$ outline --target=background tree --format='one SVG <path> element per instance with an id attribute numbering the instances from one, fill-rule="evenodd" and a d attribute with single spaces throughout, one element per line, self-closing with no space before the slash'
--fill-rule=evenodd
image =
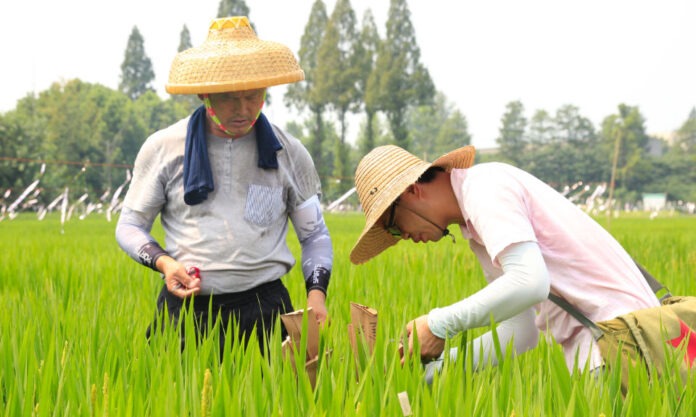
<path id="1" fill-rule="evenodd" d="M 501 119 L 501 126 L 499 130 L 499 137 L 495 140 L 499 146 L 499 152 L 501 156 L 516 166 L 521 167 L 524 165 L 524 157 L 523 152 L 526 146 L 525 131 L 527 124 L 527 120 L 524 115 L 524 105 L 519 101 L 514 101 L 506 104 L 506 110 Z"/>
<path id="2" fill-rule="evenodd" d="M 338 0 L 327 24 L 325 32 L 319 46 L 316 73 L 315 92 L 325 96 L 328 104 L 336 113 L 340 130 L 338 140 L 334 145 L 333 171 L 332 175 L 339 180 L 334 183 L 340 195 L 352 186 L 352 181 L 342 180 L 351 174 L 352 170 L 349 159 L 349 146 L 346 142 L 347 121 L 346 117 L 349 112 L 355 112 L 359 107 L 360 98 L 358 87 L 358 82 L 362 60 L 358 55 L 362 51 L 355 47 L 358 43 L 358 35 L 355 14 L 348 0 Z"/>
<path id="3" fill-rule="evenodd" d="M 411 143 L 411 151 L 415 154 L 420 156 L 426 160 L 430 160 L 456 148 L 470 144 L 471 140 L 466 119 L 455 107 L 442 92 L 437 92 L 432 104 L 420 106 L 409 109 L 407 116 L 407 126 L 410 133 Z"/>
<path id="4" fill-rule="evenodd" d="M 134 26 L 130 35 L 125 53 L 124 60 L 121 66 L 121 72 L 119 90 L 133 100 L 137 99 L 141 95 L 148 91 L 155 91 L 152 86 L 155 76 L 150 58 L 146 55 L 144 45 L 144 40 L 137 27 L 138 26 Z"/>
<path id="5" fill-rule="evenodd" d="M 693 107 L 690 112 L 687 119 L 676 132 L 675 142 L 673 147 L 676 151 L 691 155 L 696 155 L 696 107 Z"/>
<path id="6" fill-rule="evenodd" d="M 353 161 L 359 161 L 364 155 L 375 147 L 395 143 L 388 121 L 379 114 L 376 114 L 370 126 L 370 139 L 368 139 L 367 126 L 367 121 L 366 120 L 361 123 L 357 138 L 356 156 Z M 373 144 L 368 148 L 366 144 L 368 140 Z"/>
<path id="7" fill-rule="evenodd" d="M 244 16 L 249 17 L 250 11 L 244 0 L 221 0 L 219 4 L 217 17 L 219 18 L 233 16 Z"/>
<path id="8" fill-rule="evenodd" d="M 190 35 L 190 32 L 185 24 L 184 24 L 180 33 L 180 38 L 179 45 L 177 49 L 177 52 L 182 52 L 192 47 L 192 43 Z"/>
<path id="9" fill-rule="evenodd" d="M 639 198 L 638 191 L 641 185 L 649 181 L 651 169 L 649 160 L 645 158 L 646 148 L 649 138 L 645 132 L 644 119 L 638 108 L 619 103 L 618 113 L 606 117 L 602 123 L 602 146 L 606 153 L 605 164 L 609 167 L 613 166 L 613 159 L 616 152 L 616 163 L 615 188 L 619 189 L 618 197 L 629 200 L 635 200 Z"/>
<path id="10" fill-rule="evenodd" d="M 595 129 L 592 123 L 588 118 L 581 115 L 578 107 L 571 105 L 564 105 L 557 110 L 554 121 L 556 140 L 562 142 L 577 144 L 589 145 L 596 141 L 597 138 Z"/>
<path id="11" fill-rule="evenodd" d="M 173 95 L 170 95 L 172 101 L 179 102 L 188 113 L 194 112 L 192 111 L 202 104 L 200 100 L 195 94 L 177 94 Z M 180 35 L 179 45 L 177 51 L 178 52 L 182 52 L 192 47 L 192 43 L 189 30 L 186 25 L 183 25 Z"/>
<path id="12" fill-rule="evenodd" d="M 669 200 L 678 204 L 683 204 L 686 202 L 696 202 L 696 156 L 681 153 L 671 152 L 660 158 L 651 157 L 651 171 L 648 179 L 638 191 L 652 193 L 666 193 Z"/>
<path id="13" fill-rule="evenodd" d="M 530 120 L 526 131 L 522 136 L 522 143 L 516 145 L 512 144 L 512 149 L 519 145 L 524 151 L 524 155 L 517 155 L 514 164 L 520 168 L 526 170 L 541 179 L 544 177 L 552 178 L 554 182 L 552 186 L 557 187 L 559 179 L 557 173 L 559 163 L 558 159 L 551 161 L 544 157 L 558 151 L 561 146 L 556 141 L 556 127 L 553 119 L 547 111 L 543 109 L 537 109 Z M 511 150 L 508 150 L 508 157 L 513 156 Z M 550 172 L 555 172 L 557 175 L 550 176 Z M 506 138 L 510 139 L 515 135 L 511 135 Z"/>
<path id="14" fill-rule="evenodd" d="M 360 68 L 357 87 L 363 103 L 365 115 L 365 130 L 364 139 L 360 142 L 360 147 L 359 156 L 365 155 L 375 147 L 376 138 L 375 127 L 375 118 L 379 109 L 378 100 L 378 90 L 374 73 L 375 65 L 377 54 L 381 40 L 371 10 L 367 9 L 363 16 L 362 25 L 359 42 L 354 46 L 358 51 L 357 56 L 359 60 L 358 64 Z"/>
<path id="15" fill-rule="evenodd" d="M 434 155 L 438 156 L 457 148 L 471 144 L 471 135 L 468 130 L 468 122 L 466 118 L 459 109 L 452 107 L 452 109 L 438 130 L 435 140 L 435 146 L 433 149 Z"/>
<path id="16" fill-rule="evenodd" d="M 37 110 L 37 99 L 31 94 L 19 101 L 15 110 L 0 115 L 0 156 L 7 159 L 0 164 L 0 200 L 7 189 L 11 189 L 9 199 L 13 200 L 20 193 L 22 188 L 26 187 L 33 182 L 40 169 L 34 164 L 28 163 L 22 160 L 31 158 L 42 157 L 41 150 L 43 139 L 42 133 L 45 122 L 43 117 Z"/>
<path id="17" fill-rule="evenodd" d="M 316 70 L 318 63 L 318 50 L 328 22 L 328 18 L 325 6 L 322 0 L 316 0 L 313 5 L 309 19 L 301 39 L 299 54 L 299 63 L 305 74 L 305 81 L 291 84 L 287 87 L 287 91 L 284 98 L 287 105 L 295 108 L 301 112 L 308 109 L 314 122 L 310 126 L 310 130 L 307 147 L 314 160 L 318 172 L 322 180 L 322 185 L 325 186 L 325 179 L 329 177 L 332 171 L 332 154 L 325 151 L 323 144 L 326 136 L 323 117 L 328 100 L 317 87 Z"/>
<path id="18" fill-rule="evenodd" d="M 15 158 L 25 158 L 50 161 L 40 184 L 43 191 L 40 199 L 46 204 L 57 196 L 68 186 L 73 198 L 87 192 L 92 199 L 125 180 L 125 170 L 115 165 L 132 165 L 139 148 L 150 133 L 185 116 L 187 111 L 172 100 L 163 101 L 153 92 L 144 93 L 134 102 L 124 94 L 101 85 L 72 80 L 61 84 L 57 82 L 36 97 L 27 97 L 19 102 L 16 110 L 0 117 L 0 141 L 3 146 L 3 153 L 8 152 Z M 25 186 L 32 182 L 38 171 L 37 165 L 17 161 L 0 170 L 0 187 L 14 186 L 15 182 L 3 176 L 8 172 Z"/>
<path id="19" fill-rule="evenodd" d="M 685 121 L 675 133 L 674 141 L 668 152 L 661 158 L 652 158 L 653 171 L 649 181 L 643 186 L 645 192 L 666 192 L 669 200 L 680 202 L 696 202 L 696 108 L 693 108 Z"/>
<path id="20" fill-rule="evenodd" d="M 323 1 L 316 0 L 311 11 L 299 51 L 300 63 L 306 74 L 306 81 L 288 86 L 284 102 L 309 116 L 287 124 L 286 129 L 307 144 L 320 174 L 326 195 L 331 201 L 342 189 L 335 180 L 353 176 L 351 169 L 359 158 L 377 145 L 396 143 L 427 159 L 471 142 L 466 117 L 435 90 L 427 71 L 419 61 L 420 55 L 405 0 L 391 0 L 385 38 L 381 40 L 370 9 L 365 12 L 360 30 L 356 36 L 355 23 L 348 0 L 338 0 L 332 14 L 333 28 L 328 28 L 329 22 Z M 39 171 L 38 160 L 51 161 L 42 179 L 40 199 L 51 198 L 67 184 L 71 184 L 71 192 L 95 194 L 123 181 L 126 170 L 117 164 L 132 164 L 142 143 L 149 134 L 186 116 L 200 101 L 194 96 L 175 95 L 163 101 L 150 85 L 154 77 L 141 35 L 135 26 L 128 42 L 118 91 L 76 80 L 57 83 L 38 95 L 32 94 L 19 101 L 15 109 L 0 116 L 0 192 L 9 188 L 23 189 L 35 179 Z M 620 104 L 617 113 L 606 117 L 598 129 L 572 105 L 561 106 L 554 115 L 544 110 L 536 110 L 530 120 L 525 119 L 523 104 L 518 101 L 507 104 L 501 120 L 498 154 L 479 154 L 477 161 L 503 160 L 524 168 L 558 189 L 574 183 L 606 183 L 610 178 L 614 144 L 619 144 L 616 198 L 628 202 L 639 202 L 643 192 L 666 192 L 671 201 L 696 201 L 696 108 L 692 108 L 686 121 L 677 129 L 666 153 L 652 155 L 648 145 L 656 140 L 645 133 L 644 120 L 638 108 Z M 358 110 L 361 104 L 366 117 L 358 132 L 359 150 L 348 145 L 345 114 Z M 250 15 L 244 1 L 221 0 L 219 9 L 220 15 Z M 190 34 L 185 24 L 180 34 L 178 51 L 191 47 Z M 332 118 L 325 120 L 327 110 L 335 110 L 341 134 L 337 134 Z M 357 101 L 349 101 L 351 88 L 357 92 Z M 353 77 L 342 77 L 355 69 Z"/>
<path id="21" fill-rule="evenodd" d="M 531 120 L 529 125 L 524 153 L 523 168 L 559 190 L 567 186 L 581 182 L 589 182 L 606 181 L 603 172 L 603 164 L 599 161 L 601 153 L 598 149 L 595 131 L 590 121 L 581 115 L 577 106 L 565 105 L 558 109 L 554 118 L 546 110 L 537 110 Z"/>
<path id="22" fill-rule="evenodd" d="M 430 103 L 435 93 L 434 85 L 427 70 L 420 62 L 420 52 L 412 23 L 410 19 L 410 12 L 405 0 L 391 0 L 386 27 L 386 39 L 381 45 L 377 58 L 375 74 L 379 88 L 379 98 L 381 110 L 387 115 L 396 144 L 406 149 L 410 149 L 409 136 L 406 121 L 407 110 L 411 107 Z"/>
<path id="23" fill-rule="evenodd" d="M 554 120 L 555 132 L 556 137 L 549 158 L 553 158 L 554 153 L 563 153 L 568 155 L 564 165 L 565 177 L 561 178 L 568 184 L 580 181 L 589 182 L 605 182 L 607 177 L 606 165 L 602 162 L 605 156 L 602 152 L 597 134 L 593 124 L 587 117 L 581 115 L 578 106 L 564 105 L 557 110 Z M 545 178 L 552 179 L 552 175 Z"/>
<path id="24" fill-rule="evenodd" d="M 546 110 L 538 109 L 533 115 L 529 123 L 528 140 L 529 144 L 533 146 L 540 146 L 554 142 L 556 135 L 554 120 Z"/>

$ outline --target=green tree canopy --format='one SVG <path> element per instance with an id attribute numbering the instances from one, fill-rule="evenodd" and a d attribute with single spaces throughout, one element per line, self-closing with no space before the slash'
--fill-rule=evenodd
<path id="1" fill-rule="evenodd" d="M 196 108 L 201 105 L 200 99 L 194 94 L 176 94 L 171 96 L 172 100 L 180 103 L 188 112 L 192 112 Z M 192 47 L 193 46 L 191 40 L 189 31 L 186 25 L 184 25 L 180 33 L 180 37 L 179 44 L 177 51 L 182 52 Z"/>
<path id="2" fill-rule="evenodd" d="M 341 140 L 345 143 L 346 123 L 346 116 L 348 112 L 354 112 L 359 107 L 360 99 L 358 87 L 358 81 L 360 76 L 362 59 L 358 54 L 362 50 L 356 47 L 359 43 L 356 19 L 349 0 L 338 0 L 327 24 L 325 32 L 319 45 L 316 73 L 316 88 L 318 93 L 327 97 L 327 102 L 337 114 L 341 129 Z"/>
<path id="3" fill-rule="evenodd" d="M 407 110 L 411 107 L 430 103 L 435 93 L 435 88 L 428 71 L 420 61 L 420 51 L 415 34 L 406 0 L 391 0 L 388 15 L 386 37 L 379 50 L 375 72 L 376 80 L 379 90 L 380 109 L 385 112 L 389 121 L 396 144 L 406 149 L 410 149 L 409 134 L 406 123 Z"/>
<path id="4" fill-rule="evenodd" d="M 313 158 L 320 177 L 327 178 L 332 174 L 333 154 L 324 146 L 325 138 L 328 144 L 328 135 L 324 121 L 324 112 L 328 102 L 328 97 L 322 91 L 317 79 L 317 73 L 319 49 L 328 21 L 328 17 L 325 6 L 322 0 L 316 0 L 313 5 L 309 19 L 305 27 L 300 46 L 299 55 L 299 63 L 305 74 L 305 81 L 288 85 L 286 94 L 284 98 L 287 105 L 294 107 L 299 111 L 308 109 L 314 121 L 308 125 L 311 129 L 309 136 L 308 149 Z"/>
<path id="5" fill-rule="evenodd" d="M 468 131 L 468 124 L 465 117 L 452 103 L 448 102 L 447 98 L 442 92 L 438 92 L 432 104 L 415 107 L 408 111 L 408 128 L 411 138 L 411 151 L 426 160 L 431 160 L 454 149 L 467 145 L 471 143 L 471 137 Z"/>
<path id="6" fill-rule="evenodd" d="M 535 112 L 529 123 L 528 140 L 531 145 L 542 145 L 552 143 L 556 137 L 556 133 L 553 119 L 546 110 L 540 109 Z"/>
<path id="7" fill-rule="evenodd" d="M 592 123 L 588 118 L 581 115 L 578 107 L 571 105 L 565 105 L 557 110 L 554 121 L 556 141 L 565 142 L 575 144 L 593 144 L 596 140 L 596 132 Z"/>
<path id="8" fill-rule="evenodd" d="M 499 153 L 506 159 L 517 166 L 521 167 L 524 163 L 523 152 L 526 145 L 526 140 L 525 133 L 527 125 L 527 120 L 524 114 L 524 106 L 521 101 L 514 101 L 506 104 L 506 110 L 501 119 L 501 126 L 499 130 L 499 135 L 496 141 L 499 146 Z"/>
<path id="9" fill-rule="evenodd" d="M 371 10 L 367 9 L 363 15 L 362 28 L 359 37 L 359 41 L 356 46 L 358 50 L 357 56 L 359 60 L 358 64 L 360 68 L 360 72 L 358 76 L 357 87 L 362 100 L 366 117 L 364 139 L 360 143 L 360 154 L 364 155 L 374 148 L 376 142 L 374 126 L 375 124 L 375 117 L 379 109 L 378 98 L 379 93 L 376 82 L 375 71 L 375 63 L 381 40 Z"/>
<path id="10" fill-rule="evenodd" d="M 192 43 L 189 30 L 186 25 L 183 25 L 182 29 L 180 33 L 180 38 L 179 45 L 177 51 L 180 52 L 184 51 L 192 47 Z"/>
<path id="11" fill-rule="evenodd" d="M 334 145 L 333 171 L 332 176 L 341 179 L 350 175 L 352 170 L 349 159 L 349 146 L 346 142 L 347 123 L 346 118 L 348 113 L 358 109 L 360 100 L 358 85 L 361 59 L 355 55 L 361 51 L 356 46 L 358 42 L 358 34 L 355 15 L 349 0 L 338 0 L 327 24 L 325 32 L 319 46 L 318 59 L 316 70 L 316 92 L 326 97 L 328 105 L 333 109 L 337 116 L 340 130 L 338 140 Z M 340 195 L 352 186 L 351 182 L 342 180 L 334 183 Z"/>
<path id="12" fill-rule="evenodd" d="M 139 148 L 149 134 L 185 116 L 188 112 L 180 104 L 170 100 L 164 102 L 153 92 L 146 92 L 134 101 L 122 93 L 97 84 L 86 83 L 79 80 L 72 80 L 61 84 L 55 83 L 36 97 L 28 97 L 20 101 L 16 109 L 0 118 L 0 141 L 4 154 L 17 159 L 48 160 L 46 172 L 41 181 L 42 198 L 54 199 L 67 185 L 72 192 L 96 195 L 125 180 L 125 170 L 120 166 L 133 164 Z M 0 166 L 0 186 L 7 187 L 18 183 L 10 178 L 20 179 L 25 186 L 31 182 L 37 171 L 36 164 L 14 163 Z"/>
<path id="13" fill-rule="evenodd" d="M 638 108 L 624 104 L 619 104 L 618 113 L 608 116 L 603 120 L 601 133 L 602 143 L 607 156 L 606 161 L 608 166 L 613 166 L 613 158 L 616 158 L 616 173 L 615 177 L 616 187 L 620 185 L 630 191 L 637 191 L 641 184 L 647 181 L 649 170 L 645 165 L 645 154 L 649 138 L 645 131 L 645 120 Z"/>
<path id="14" fill-rule="evenodd" d="M 696 155 L 696 106 L 690 112 L 687 119 L 677 131 L 674 145 L 674 149 L 687 154 Z"/>
<path id="15" fill-rule="evenodd" d="M 141 95 L 148 91 L 155 91 L 152 86 L 155 76 L 150 58 L 146 55 L 144 45 L 144 40 L 137 27 L 138 26 L 134 26 L 128 40 L 127 47 L 125 51 L 124 60 L 121 66 L 121 74 L 120 78 L 119 91 L 127 95 L 131 100 L 135 100 Z"/>
<path id="16" fill-rule="evenodd" d="M 219 18 L 233 16 L 244 16 L 249 17 L 250 12 L 249 8 L 244 0 L 221 0 L 219 4 L 217 17 Z"/>

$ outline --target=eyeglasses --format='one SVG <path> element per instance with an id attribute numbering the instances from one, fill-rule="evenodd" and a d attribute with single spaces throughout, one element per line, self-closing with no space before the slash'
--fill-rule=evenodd
<path id="1" fill-rule="evenodd" d="M 396 226 L 395 221 L 395 210 L 398 203 L 397 199 L 390 207 L 389 215 L 387 223 L 385 225 L 385 229 L 394 237 L 399 238 L 401 237 L 401 233 L 400 229 Z"/>

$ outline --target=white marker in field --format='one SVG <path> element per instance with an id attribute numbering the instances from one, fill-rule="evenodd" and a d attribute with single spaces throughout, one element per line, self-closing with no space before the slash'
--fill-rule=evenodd
<path id="1" fill-rule="evenodd" d="M 401 406 L 402 412 L 404 416 L 410 416 L 412 415 L 412 411 L 407 392 L 404 392 L 406 391 L 398 393 L 398 395 L 399 401 Z"/>

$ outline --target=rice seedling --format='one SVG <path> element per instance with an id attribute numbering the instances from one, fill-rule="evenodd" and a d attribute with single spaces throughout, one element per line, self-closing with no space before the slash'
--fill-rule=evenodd
<path id="1" fill-rule="evenodd" d="M 335 262 L 328 302 L 331 323 L 321 329 L 316 388 L 302 371 L 298 372 L 282 356 L 279 332 L 275 332 L 266 355 L 258 351 L 256 341 L 228 343 L 221 357 L 215 331 L 198 342 L 188 331 L 183 350 L 175 326 L 166 326 L 148 341 L 144 333 L 155 317 L 155 300 L 161 284 L 156 274 L 132 261 L 116 246 L 113 224 L 95 217 L 69 222 L 61 229 L 59 218 L 48 216 L 42 222 L 27 214 L 0 225 L 0 296 L 5 304 L 0 319 L 0 408 L 3 416 L 323 416 L 402 416 L 399 394 L 406 392 L 413 415 L 568 416 L 691 415 L 696 407 L 692 379 L 685 385 L 673 377 L 655 379 L 640 367 L 631 372 L 631 389 L 623 398 L 617 372 L 568 372 L 560 346 L 542 336 L 536 349 L 516 357 L 507 357 L 500 366 L 472 370 L 470 352 L 455 362 L 447 360 L 442 372 L 427 385 L 422 365 L 414 358 L 401 367 L 398 349 L 406 322 L 436 307 L 457 301 L 485 285 L 480 268 L 462 240 L 424 245 L 401 243 L 367 264 L 357 267 L 349 263 L 348 254 L 363 224 L 360 214 L 328 214 L 326 218 L 334 242 Z M 696 217 L 659 218 L 655 219 L 613 218 L 610 230 L 631 254 L 676 294 L 696 295 Z M 372 307 L 380 313 L 374 351 L 356 367 L 347 329 L 351 301 Z M 304 308 L 304 284 L 297 266 L 284 279 L 297 309 Z M 488 329 L 476 329 L 449 340 L 447 348 L 462 345 Z M 299 254 L 299 246 L 291 235 L 290 247 Z M 188 315 L 179 326 L 192 326 L 192 318 Z"/>

